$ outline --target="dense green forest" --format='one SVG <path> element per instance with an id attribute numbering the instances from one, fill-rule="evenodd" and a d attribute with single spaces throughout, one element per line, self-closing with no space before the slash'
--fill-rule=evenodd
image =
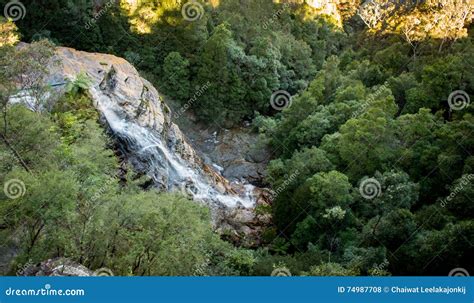
<path id="1" fill-rule="evenodd" d="M 0 158 L 0 183 L 21 179 L 28 187 L 23 196 L 12 200 L 0 192 L 0 243 L 7 244 L 21 239 L 10 275 L 17 265 L 65 256 L 90 268 L 110 267 L 116 275 L 269 275 L 276 269 L 286 269 L 293 275 L 446 275 L 455 267 L 474 272 L 470 259 L 474 254 L 474 156 L 474 112 L 469 97 L 474 95 L 473 3 L 459 0 L 402 2 L 337 0 L 331 10 L 308 1 L 217 0 L 206 2 L 192 1 L 191 13 L 187 1 L 170 0 L 156 1 L 25 0 L 25 16 L 17 20 L 0 20 L 0 95 L 2 108 Z M 99 116 L 86 92 L 88 81 L 80 76 L 68 85 L 68 93 L 46 111 L 31 111 L 19 105 L 7 104 L 19 76 L 31 71 L 38 79 L 45 73 L 43 61 L 52 57 L 54 44 L 86 51 L 114 54 L 129 61 L 167 97 L 191 109 L 202 123 L 229 128 L 251 123 L 263 146 L 269 146 L 273 154 L 263 184 L 275 193 L 271 209 L 260 210 L 272 213 L 274 225 L 264 231 L 262 247 L 251 249 L 233 246 L 213 232 L 207 209 L 179 195 L 150 190 L 144 191 L 131 173 L 120 177 L 112 140 L 101 126 Z M 196 101 L 188 102 L 198 88 L 208 84 Z M 14 47 L 19 40 L 32 43 L 24 49 Z M 0 0 L 2 8 L 9 2 Z"/>

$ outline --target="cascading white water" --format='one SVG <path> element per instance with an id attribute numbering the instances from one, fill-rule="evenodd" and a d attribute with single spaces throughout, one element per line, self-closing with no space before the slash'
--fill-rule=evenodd
<path id="1" fill-rule="evenodd" d="M 160 135 L 157 131 L 144 127 L 126 115 L 122 108 L 112 101 L 109 96 L 98 91 L 92 91 L 96 96 L 95 100 L 98 100 L 98 108 L 107 122 L 115 137 L 125 145 L 127 156 L 135 167 L 139 167 L 144 171 L 152 178 L 156 185 L 160 186 L 169 191 L 180 191 L 185 192 L 196 200 L 209 204 L 219 204 L 209 206 L 228 207 L 232 208 L 240 206 L 247 208 L 253 207 L 255 203 L 255 199 L 252 193 L 255 188 L 251 185 L 245 185 L 245 192 L 242 196 L 220 193 L 202 173 L 185 160 L 175 153 L 171 152 L 169 148 L 164 144 Z"/>

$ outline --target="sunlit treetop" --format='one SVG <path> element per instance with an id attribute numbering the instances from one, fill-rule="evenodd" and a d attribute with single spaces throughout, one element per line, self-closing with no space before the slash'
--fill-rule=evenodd
<path id="1" fill-rule="evenodd" d="M 184 0 L 144 0 L 140 1 L 136 0 L 121 0 L 120 5 L 122 9 L 128 16 L 132 31 L 142 34 L 150 34 L 154 25 L 158 23 L 166 23 L 170 25 L 176 25 L 184 21 L 181 12 L 182 7 L 188 2 Z M 204 2 L 202 4 L 197 0 L 192 8 L 193 9 L 197 9 L 196 13 L 201 14 L 204 12 L 202 11 Z M 218 2 L 214 1 L 210 5 L 218 5 Z"/>
<path id="2" fill-rule="evenodd" d="M 305 20 L 311 19 L 318 15 L 323 15 L 327 16 L 329 20 L 332 20 L 334 24 L 338 26 L 342 26 L 343 15 L 340 10 L 340 3 L 350 2 L 354 0 L 275 0 L 272 2 L 276 3 L 294 5 L 298 7 L 297 11 L 301 14 L 302 12 Z"/>
<path id="3" fill-rule="evenodd" d="M 15 24 L 11 21 L 9 20 L 5 20 L 4 18 L 0 17 L 0 47 L 7 46 L 12 46 L 16 44 L 19 40 L 19 36 L 17 32 L 17 28 Z"/>
<path id="4" fill-rule="evenodd" d="M 431 38 L 447 40 L 455 40 L 467 36 L 467 26 L 473 21 L 474 15 L 474 2 L 471 0 L 448 0 L 400 1 L 370 0 L 363 3 L 359 8 L 358 13 L 360 17 L 373 33 L 390 33 L 401 34 L 408 42 L 419 41 L 427 38 Z"/>

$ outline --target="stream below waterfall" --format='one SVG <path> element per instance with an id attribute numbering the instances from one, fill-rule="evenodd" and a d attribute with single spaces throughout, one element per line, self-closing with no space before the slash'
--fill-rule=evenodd
<path id="1" fill-rule="evenodd" d="M 135 121 L 127 116 L 119 106 L 107 95 L 94 89 L 94 95 L 98 96 L 98 108 L 105 119 L 111 131 L 135 169 L 145 172 L 153 181 L 156 186 L 168 191 L 180 191 L 193 197 L 194 200 L 201 201 L 207 204 L 221 204 L 217 206 L 252 208 L 256 202 L 253 194 L 254 186 L 248 184 L 244 185 L 244 191 L 241 195 L 219 192 L 215 185 L 204 175 L 200 168 L 193 166 L 174 152 L 166 145 L 158 132 L 140 125 Z"/>

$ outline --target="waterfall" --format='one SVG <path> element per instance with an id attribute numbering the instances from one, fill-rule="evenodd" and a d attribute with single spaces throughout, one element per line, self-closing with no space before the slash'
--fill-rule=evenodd
<path id="1" fill-rule="evenodd" d="M 270 205 L 270 198 L 267 191 L 248 184 L 231 184 L 210 165 L 205 164 L 188 142 L 178 126 L 171 121 L 172 113 L 152 84 L 141 76 L 132 64 L 121 58 L 106 54 L 82 52 L 70 48 L 58 47 L 55 54 L 47 67 L 49 74 L 44 84 L 54 89 L 46 91 L 51 93 L 51 104 L 67 92 L 64 84 L 74 80 L 81 74 L 85 74 L 90 79 L 90 84 L 86 91 L 94 106 L 99 111 L 101 121 L 126 159 L 138 176 L 147 176 L 148 180 L 144 184 L 147 188 L 151 186 L 161 191 L 180 192 L 196 202 L 209 208 L 213 227 L 217 233 L 224 235 L 230 241 L 249 247 L 259 246 L 261 232 L 271 224 L 271 215 L 254 211 L 257 205 Z M 10 98 L 11 103 L 23 103 L 31 109 L 38 108 L 38 102 L 31 93 L 25 90 Z"/>
<path id="2" fill-rule="evenodd" d="M 239 207 L 250 208 L 254 206 L 255 200 L 253 193 L 254 187 L 248 184 L 244 186 L 245 191 L 241 195 L 220 192 L 202 169 L 184 159 L 165 144 L 161 134 L 154 129 L 141 125 L 127 114 L 121 106 L 114 100 L 113 95 L 103 93 L 98 87 L 91 90 L 97 103 L 97 107 L 115 137 L 121 145 L 128 159 L 137 170 L 145 172 L 153 181 L 156 186 L 168 191 L 180 191 L 209 206 L 213 208 L 232 208 Z"/>

